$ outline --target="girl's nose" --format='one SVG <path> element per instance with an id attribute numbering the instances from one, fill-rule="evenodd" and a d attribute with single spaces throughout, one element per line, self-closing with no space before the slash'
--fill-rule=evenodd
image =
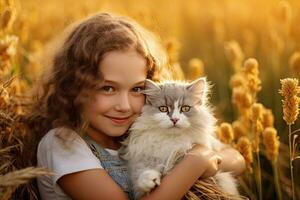
<path id="1" fill-rule="evenodd" d="M 126 112 L 130 111 L 131 108 L 128 94 L 127 93 L 125 94 L 120 94 L 117 100 L 116 100 L 117 102 L 116 107 L 115 107 L 117 111 L 122 112 Z"/>

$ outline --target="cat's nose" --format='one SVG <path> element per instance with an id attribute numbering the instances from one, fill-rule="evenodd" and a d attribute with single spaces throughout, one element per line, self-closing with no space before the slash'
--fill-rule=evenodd
<path id="1" fill-rule="evenodd" d="M 175 125 L 179 119 L 177 118 L 171 118 L 171 120 L 173 123 Z"/>

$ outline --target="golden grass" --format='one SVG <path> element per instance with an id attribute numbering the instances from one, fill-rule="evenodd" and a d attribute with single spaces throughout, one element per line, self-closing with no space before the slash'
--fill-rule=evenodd
<path id="1" fill-rule="evenodd" d="M 259 2 L 250 0 L 240 1 L 203 1 L 193 0 L 189 1 L 171 0 L 160 1 L 134 0 L 121 1 L 115 0 L 79 0 L 69 8 L 70 0 L 54 0 L 46 2 L 39 0 L 0 0 L 0 148 L 0 199 L 12 199 L 17 190 L 28 191 L 31 200 L 38 198 L 30 180 L 39 175 L 49 173 L 40 169 L 33 169 L 34 163 L 24 158 L 24 149 L 29 148 L 32 136 L 24 123 L 29 98 L 25 95 L 39 74 L 45 69 L 57 40 L 57 33 L 62 31 L 66 25 L 91 13 L 101 11 L 114 12 L 130 16 L 151 30 L 160 35 L 168 53 L 170 66 L 176 79 L 194 79 L 205 74 L 214 84 L 212 96 L 220 123 L 226 123 L 225 134 L 219 136 L 238 149 L 246 159 L 247 170 L 239 179 L 242 194 L 252 199 L 265 198 L 263 199 L 280 198 L 281 192 L 288 198 L 300 198 L 300 168 L 297 162 L 299 151 L 297 147 L 297 130 L 293 131 L 291 125 L 299 126 L 298 120 L 299 88 L 297 84 L 300 75 L 299 70 L 300 29 L 298 25 L 300 5 L 299 1 L 276 1 L 268 0 Z M 212 192 L 215 186 L 213 183 L 197 182 L 185 198 L 190 199 L 208 199 L 213 196 L 205 196 L 209 187 Z M 281 101 L 277 92 L 280 87 L 280 80 L 283 76 L 295 78 L 281 80 L 282 88 L 280 93 L 284 96 L 282 114 Z M 295 172 L 295 179 L 287 175 L 286 171 Z M 288 125 L 289 133 L 286 137 L 286 128 L 282 116 Z M 276 196 L 266 191 L 277 191 Z M 8 185 L 3 186 L 5 179 Z M 288 140 L 289 145 L 284 144 Z M 280 142 L 280 150 L 277 149 Z M 273 170 L 269 170 L 271 165 Z"/>
<path id="2" fill-rule="evenodd" d="M 1 176 L 0 177 L 0 188 L 4 188 L 18 186 L 21 184 L 27 183 L 30 180 L 38 176 L 43 175 L 51 175 L 54 173 L 51 173 L 47 170 L 43 168 L 39 168 L 30 167 L 23 169 L 7 173 L 5 175 Z"/>

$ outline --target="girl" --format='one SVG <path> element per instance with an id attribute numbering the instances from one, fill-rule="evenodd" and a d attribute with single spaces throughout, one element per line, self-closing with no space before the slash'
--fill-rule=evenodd
<path id="1" fill-rule="evenodd" d="M 170 78 L 165 68 L 165 57 L 152 35 L 131 20 L 103 13 L 92 16 L 75 26 L 54 58 L 52 70 L 43 86 L 43 91 L 38 97 L 30 125 L 35 133 L 39 133 L 41 139 L 38 146 L 37 155 L 37 162 L 38 166 L 47 168 L 56 173 L 54 176 L 43 176 L 38 179 L 38 186 L 41 197 L 45 200 L 52 199 L 115 199 L 119 200 L 133 198 L 124 163 L 117 157 L 117 151 L 120 147 L 119 138 L 126 135 L 127 130 L 140 113 L 145 99 L 141 92 L 146 78 L 157 81 L 163 78 Z M 229 171 L 238 174 L 242 172 L 245 165 L 242 156 L 232 148 L 227 148 L 220 152 L 215 153 L 201 146 L 194 146 L 181 162 L 175 166 L 168 175 L 163 178 L 160 186 L 142 199 L 180 199 L 199 177 L 208 177 L 214 175 L 218 170 Z"/>

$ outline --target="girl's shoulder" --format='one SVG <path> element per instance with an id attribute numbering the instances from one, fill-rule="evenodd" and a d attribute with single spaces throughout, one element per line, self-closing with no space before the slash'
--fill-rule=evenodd
<path id="1" fill-rule="evenodd" d="M 54 181 L 55 182 L 63 175 L 88 169 L 103 168 L 100 162 L 83 139 L 74 131 L 70 129 L 64 127 L 60 127 L 51 130 L 43 137 L 39 143 L 37 151 L 37 158 L 38 166 L 47 168 L 50 170 L 55 172 Z"/>
<path id="2" fill-rule="evenodd" d="M 38 149 L 43 147 L 46 146 L 58 145 L 67 148 L 65 149 L 70 148 L 73 146 L 72 143 L 77 143 L 85 144 L 85 141 L 73 130 L 69 128 L 65 127 L 58 127 L 48 131 L 42 138 L 39 143 L 38 148 Z"/>
<path id="3" fill-rule="evenodd" d="M 83 138 L 78 135 L 74 130 L 64 127 L 60 127 L 52 129 L 40 140 L 37 151 L 37 158 L 39 163 L 44 165 L 53 164 L 53 162 L 59 163 L 61 162 L 65 162 L 66 159 L 76 162 L 79 160 L 84 160 L 88 161 L 94 165 L 101 166 L 100 161 L 95 157 L 90 148 Z"/>
<path id="4" fill-rule="evenodd" d="M 37 163 L 39 167 L 43 167 L 55 173 L 53 176 L 42 176 L 37 178 L 38 182 L 39 190 L 44 199 L 69 199 L 57 183 L 57 182 L 62 176 L 73 173 L 93 169 L 103 169 L 103 168 L 100 162 L 92 152 L 91 150 L 84 140 L 74 131 L 68 128 L 63 127 L 59 127 L 51 130 L 40 140 L 37 151 Z"/>
<path id="5" fill-rule="evenodd" d="M 44 136 L 43 136 L 38 145 L 37 152 L 37 157 L 41 156 L 43 157 L 47 155 L 50 156 L 53 154 L 57 154 L 58 153 L 63 155 L 66 154 L 71 154 L 78 149 L 84 150 L 88 151 L 89 149 L 86 144 L 84 140 L 74 131 L 68 128 L 64 127 L 60 127 L 49 130 Z"/>

